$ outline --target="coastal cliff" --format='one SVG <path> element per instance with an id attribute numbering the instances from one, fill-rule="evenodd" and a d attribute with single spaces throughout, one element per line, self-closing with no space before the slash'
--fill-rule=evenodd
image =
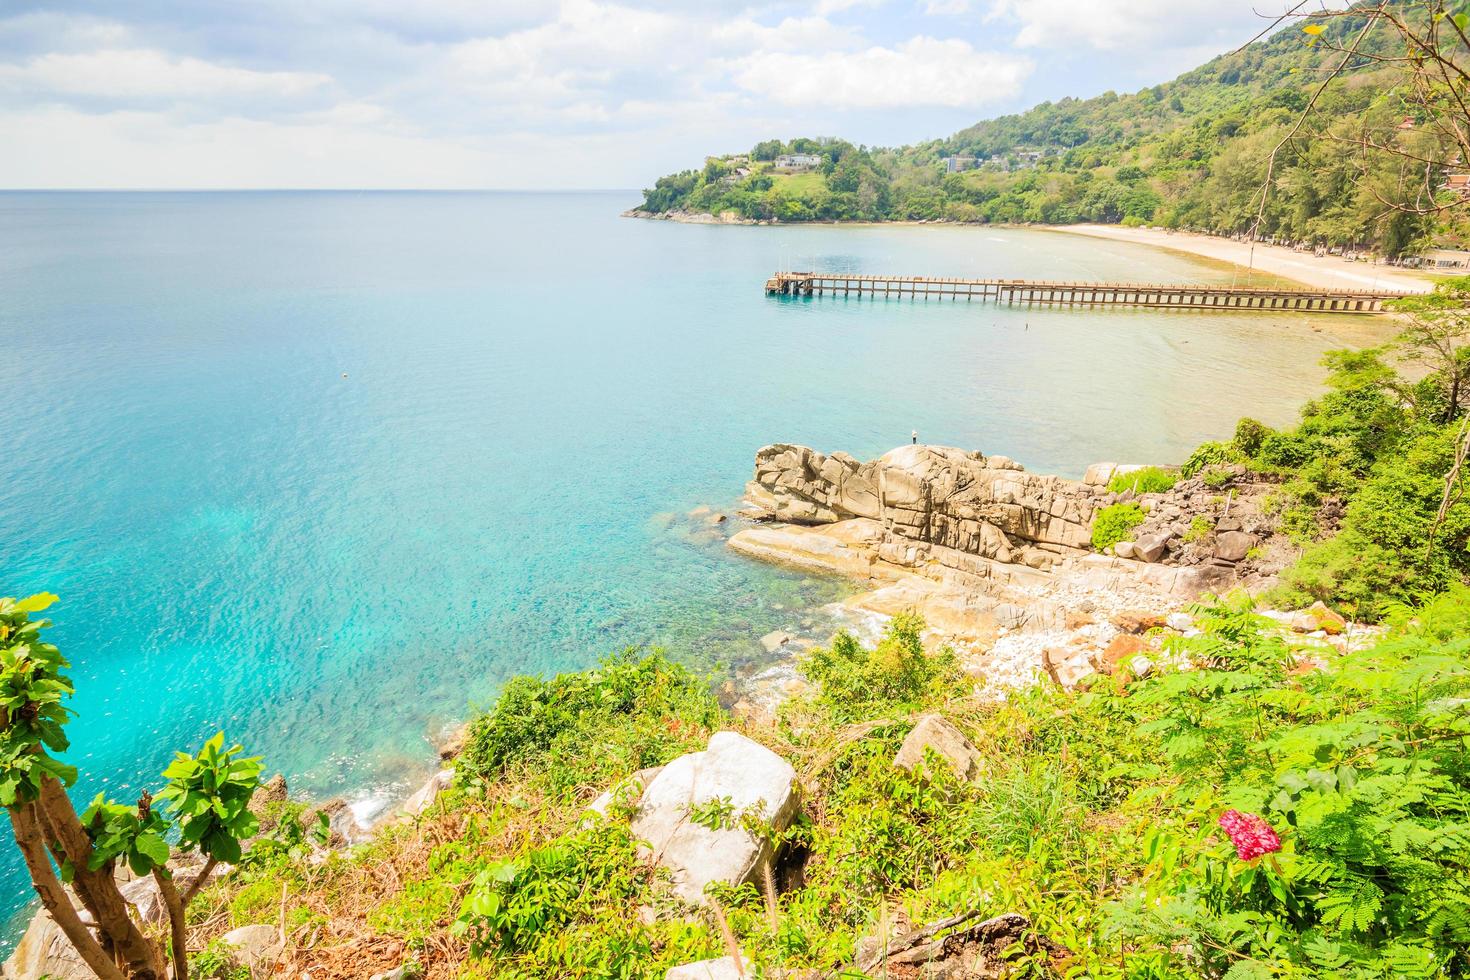
<path id="1" fill-rule="evenodd" d="M 1106 619 L 1140 611 L 1160 620 L 1206 594 L 1222 594 L 1236 587 L 1257 591 L 1269 584 L 1292 552 L 1262 504 L 1272 485 L 1247 474 L 1242 467 L 1225 467 L 1210 481 L 1166 475 L 1167 489 L 1141 493 L 1130 485 L 1131 475 L 1153 468 L 1098 462 L 1080 480 L 1030 473 L 1010 458 L 943 446 L 907 445 L 864 463 L 842 452 L 826 455 L 803 446 L 776 444 L 759 449 L 743 515 L 756 523 L 733 534 L 728 546 L 747 557 L 851 578 L 871 589 L 847 602 L 853 608 L 889 616 L 911 609 L 923 615 L 933 639 L 966 653 L 979 671 L 1008 686 L 1026 683 L 1055 666 L 1075 681 L 1091 672 L 1118 631 Z M 1100 549 L 1093 544 L 1098 516 L 1120 505 L 1138 516 L 1127 537 Z"/>

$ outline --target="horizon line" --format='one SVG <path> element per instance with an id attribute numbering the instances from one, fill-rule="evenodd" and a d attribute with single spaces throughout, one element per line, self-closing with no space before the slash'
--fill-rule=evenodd
<path id="1" fill-rule="evenodd" d="M 0 187 L 0 193 L 443 193 L 447 194 L 470 193 L 525 193 L 548 194 L 560 193 L 573 194 L 627 193 L 642 194 L 642 189 L 614 188 L 475 188 L 365 187 L 169 187 L 118 186 L 112 187 Z"/>

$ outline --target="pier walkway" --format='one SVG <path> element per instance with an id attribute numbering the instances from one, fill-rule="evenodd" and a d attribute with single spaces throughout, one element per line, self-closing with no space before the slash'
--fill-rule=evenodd
<path id="1" fill-rule="evenodd" d="M 1391 290 L 1352 290 L 1301 288 L 1246 287 L 1170 284 L 1056 282 L 1024 280 L 881 276 L 808 272 L 777 272 L 764 285 L 768 295 L 799 296 L 842 295 L 864 297 L 989 300 L 1000 303 L 1065 306 L 1117 306 L 1186 310 L 1236 309 L 1354 313 L 1383 313 L 1383 302 L 1402 298 L 1408 294 Z"/>

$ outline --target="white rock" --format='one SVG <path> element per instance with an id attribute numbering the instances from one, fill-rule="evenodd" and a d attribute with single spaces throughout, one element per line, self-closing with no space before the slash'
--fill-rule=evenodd
<path id="1" fill-rule="evenodd" d="M 728 956 L 717 959 L 712 959 L 685 964 L 671 968 L 665 973 L 665 980 L 738 980 L 741 976 L 749 977 L 753 975 L 753 968 L 749 961 L 742 957 L 743 973 L 737 967 L 734 958 Z"/>
<path id="2" fill-rule="evenodd" d="M 1152 660 L 1146 656 L 1139 654 L 1130 659 L 1128 662 L 1130 672 L 1134 678 L 1141 679 L 1147 676 L 1153 669 L 1154 665 Z"/>
<path id="3" fill-rule="evenodd" d="M 369 980 L 407 980 L 414 975 L 406 964 L 386 972 L 373 975 Z"/>
<path id="4" fill-rule="evenodd" d="M 407 799 L 403 806 L 403 811 L 412 816 L 418 816 L 430 808 L 442 792 L 451 785 L 455 770 L 451 767 L 435 772 L 424 785 Z"/>
<path id="5" fill-rule="evenodd" d="M 713 880 L 736 884 L 754 880 L 771 857 L 769 846 L 739 825 L 739 815 L 760 813 L 765 824 L 778 831 L 787 828 L 798 807 L 794 768 L 761 744 L 734 732 L 724 731 L 713 734 L 704 752 L 686 754 L 670 762 L 647 786 L 631 824 L 632 833 L 647 846 L 648 857 L 670 871 L 675 895 L 693 905 L 705 904 L 704 887 Z M 710 829 L 690 821 L 692 806 L 724 799 L 733 807 L 733 826 Z"/>
<path id="6" fill-rule="evenodd" d="M 138 878 L 120 886 L 119 890 L 123 898 L 134 907 L 140 920 L 145 924 L 154 925 L 165 923 L 169 916 L 156 881 L 151 876 Z M 185 880 L 193 880 L 191 875 Z"/>
<path id="7" fill-rule="evenodd" d="M 1194 624 L 1193 618 L 1190 614 L 1182 612 L 1169 613 L 1165 618 L 1165 623 L 1169 628 L 1182 633 L 1192 629 Z"/>
<path id="8" fill-rule="evenodd" d="M 586 811 L 589 815 L 594 814 L 605 817 L 608 809 L 619 795 L 624 792 L 628 792 L 630 802 L 637 802 L 650 782 L 662 771 L 663 767 L 649 767 L 636 772 L 626 780 L 602 793 L 587 806 Z M 591 822 L 584 819 L 584 824 Z"/>
<path id="9" fill-rule="evenodd" d="M 767 653 L 774 653 L 795 638 L 791 633 L 781 630 L 777 630 L 760 637 L 760 643 Z"/>
<path id="10" fill-rule="evenodd" d="M 280 933 L 276 927 L 258 924 L 243 926 L 221 936 L 221 942 L 233 948 L 236 963 L 252 971 L 267 970 L 274 965 L 283 952 Z"/>

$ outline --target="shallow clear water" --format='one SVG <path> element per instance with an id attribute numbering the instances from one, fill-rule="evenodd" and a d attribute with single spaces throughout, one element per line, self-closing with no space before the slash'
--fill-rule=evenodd
<path id="1" fill-rule="evenodd" d="M 844 588 L 734 559 L 698 523 L 670 518 L 700 504 L 734 502 L 761 444 L 784 440 L 871 457 L 919 433 L 923 440 L 1007 454 L 1035 469 L 1077 474 L 1092 460 L 1177 461 L 1198 441 L 1226 433 L 1241 413 L 1284 422 L 1320 382 L 1322 350 L 1372 339 L 1382 324 L 1351 318 L 1001 308 L 974 302 L 765 298 L 761 286 L 778 265 L 913 274 L 1229 282 L 1230 270 L 1135 246 L 1036 231 L 941 227 L 710 227 L 619 219 L 636 194 L 27 194 L 0 194 L 0 594 L 59 593 L 53 637 L 73 659 L 79 717 L 70 728 L 84 795 L 103 787 L 126 799 L 152 783 L 174 747 L 194 747 L 221 725 L 287 774 L 294 789 L 370 800 L 406 790 L 432 762 L 432 739 L 513 673 L 578 668 L 625 644 L 660 644 L 701 665 L 757 656 L 756 638 Z M 9 841 L 0 841 L 0 903 L 13 910 L 29 897 Z"/>

